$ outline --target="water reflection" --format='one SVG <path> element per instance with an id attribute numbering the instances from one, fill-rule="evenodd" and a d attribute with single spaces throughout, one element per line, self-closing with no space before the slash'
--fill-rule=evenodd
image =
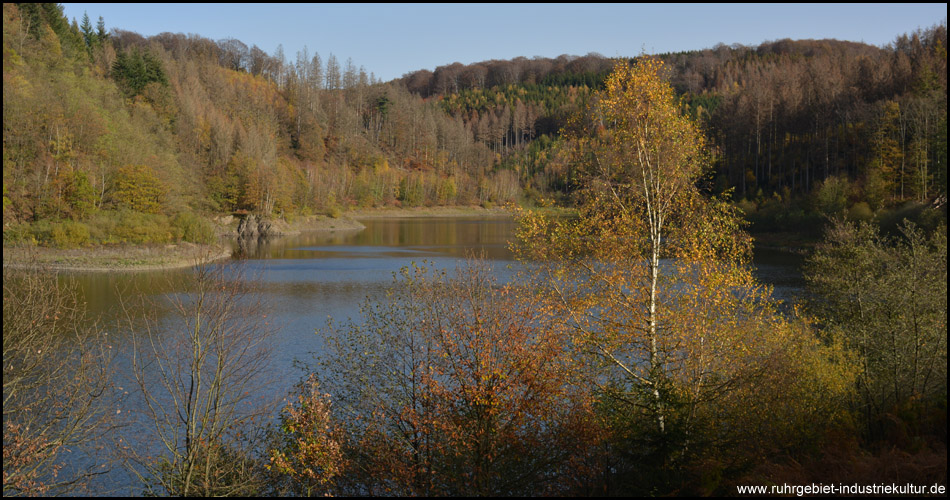
<path id="1" fill-rule="evenodd" d="M 773 286 L 773 296 L 783 301 L 788 305 L 798 302 L 801 298 L 805 285 L 801 270 L 805 257 L 798 254 L 779 250 L 767 249 L 756 249 L 753 261 L 755 276 L 759 281 Z"/>
<path id="2" fill-rule="evenodd" d="M 361 222 L 367 227 L 362 231 L 345 230 L 304 233 L 298 236 L 284 237 L 257 242 L 242 249 L 235 241 L 235 253 L 256 260 L 287 259 L 308 259 L 328 257 L 347 257 L 358 258 L 371 256 L 400 258 L 415 251 L 418 255 L 464 257 L 471 251 L 483 251 L 489 260 L 511 260 L 512 256 L 507 247 L 507 241 L 514 233 L 514 223 L 511 218 L 499 218 L 490 219 L 444 218 L 403 218 L 369 219 Z"/>

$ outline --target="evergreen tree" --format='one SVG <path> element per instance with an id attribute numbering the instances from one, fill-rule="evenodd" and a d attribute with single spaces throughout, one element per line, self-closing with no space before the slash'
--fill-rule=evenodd
<path id="1" fill-rule="evenodd" d="M 96 40 L 92 25 L 88 15 L 85 11 L 80 26 L 80 30 L 87 48 L 91 48 Z"/>

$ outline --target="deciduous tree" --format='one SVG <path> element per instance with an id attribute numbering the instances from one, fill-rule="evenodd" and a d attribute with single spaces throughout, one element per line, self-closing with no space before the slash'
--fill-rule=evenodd
<path id="1" fill-rule="evenodd" d="M 575 120 L 567 135 L 573 144 L 572 160 L 583 175 L 579 214 L 576 218 L 552 218 L 532 212 L 523 216 L 516 250 L 529 267 L 533 282 L 571 331 L 579 352 L 588 354 L 596 374 L 591 381 L 598 386 L 619 449 L 625 450 L 612 465 L 619 481 L 657 474 L 643 483 L 656 485 L 684 480 L 670 472 L 726 442 L 739 443 L 743 427 L 756 418 L 762 428 L 781 423 L 768 417 L 771 403 L 794 409 L 795 404 L 780 393 L 758 394 L 751 390 L 760 379 L 776 370 L 787 383 L 807 394 L 806 388 L 839 394 L 845 385 L 829 385 L 827 380 L 794 377 L 803 358 L 830 359 L 809 330 L 779 316 L 768 287 L 758 284 L 751 274 L 751 241 L 736 210 L 722 200 L 705 198 L 697 187 L 704 172 L 704 140 L 697 126 L 685 115 L 664 77 L 661 62 L 643 57 L 632 65 L 621 60 L 585 114 Z M 795 418 L 801 423 L 821 419 L 837 408 L 835 398 L 824 404 L 810 397 L 822 410 L 799 408 Z M 725 461 L 749 457 L 741 447 Z M 728 421 L 722 421 L 725 407 L 735 411 Z M 757 395 L 741 404 L 736 394 Z M 810 354 L 791 356 L 800 347 Z M 846 378 L 832 366 L 827 371 Z"/>
<path id="2" fill-rule="evenodd" d="M 88 465 L 64 469 L 67 454 L 72 453 L 73 461 L 83 453 L 99 453 L 104 442 L 98 441 L 113 423 L 109 418 L 112 400 L 110 370 L 112 355 L 100 330 L 85 318 L 84 305 L 78 301 L 75 283 L 60 285 L 56 273 L 34 269 L 20 270 L 4 269 L 3 276 L 3 496 L 63 494 L 80 489 L 91 477 L 109 470 L 104 462 L 95 459 L 87 461 Z"/>
<path id="3" fill-rule="evenodd" d="M 858 387 L 860 396 L 859 407 L 866 419 L 869 431 L 878 432 L 877 419 L 908 402 L 925 405 L 947 395 L 947 288 L 946 225 L 927 236 L 912 224 L 904 223 L 897 238 L 884 235 L 871 223 L 858 224 L 838 221 L 828 229 L 825 240 L 807 264 L 806 277 L 815 298 L 809 304 L 830 329 L 840 329 L 849 346 L 858 353 L 861 369 Z"/>
<path id="4" fill-rule="evenodd" d="M 426 495 L 566 493 L 585 472 L 582 460 L 596 435 L 585 390 L 575 383 L 569 344 L 552 325 L 551 313 L 521 298 L 517 287 L 497 284 L 486 264 L 477 262 L 459 269 L 453 278 L 426 267 L 405 269 L 391 294 L 383 303 L 364 306 L 365 323 L 331 332 L 322 385 L 333 397 L 335 417 L 346 432 L 345 453 L 348 465 L 339 483 L 343 492 L 357 492 Z"/>
<path id="5" fill-rule="evenodd" d="M 230 266 L 206 264 L 197 267 L 187 293 L 169 297 L 172 308 L 170 320 L 159 323 L 153 318 L 128 318 L 133 340 L 132 373 L 141 398 L 143 421 L 151 438 L 128 450 L 126 456 L 133 471 L 141 477 L 149 492 L 182 495 L 258 495 L 264 488 L 262 450 L 255 450 L 261 420 L 270 413 L 270 401 L 257 399 L 266 392 L 269 336 L 273 331 L 253 280 L 247 280 L 241 264 Z M 150 309 L 158 310 L 160 306 L 154 303 Z"/>

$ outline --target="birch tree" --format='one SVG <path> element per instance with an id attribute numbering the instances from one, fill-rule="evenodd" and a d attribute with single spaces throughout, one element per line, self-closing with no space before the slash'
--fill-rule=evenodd
<path id="1" fill-rule="evenodd" d="M 750 264 L 752 244 L 735 209 L 722 200 L 704 197 L 699 189 L 706 167 L 705 139 L 696 124 L 686 115 L 665 78 L 662 62 L 644 57 L 632 65 L 618 61 L 602 92 L 596 94 L 586 113 L 576 118 L 565 132 L 582 187 L 577 218 L 553 218 L 531 212 L 522 216 L 516 249 L 530 270 L 528 276 L 548 299 L 598 372 L 593 380 L 616 419 L 613 430 L 623 435 L 632 454 L 643 454 L 641 463 L 661 468 L 684 459 L 704 444 L 739 440 L 744 421 L 761 421 L 764 427 L 770 426 L 769 406 L 751 401 L 731 415 L 737 421 L 713 423 L 723 414 L 720 407 L 744 392 L 766 373 L 792 373 L 794 365 L 809 356 L 790 355 L 803 349 L 814 354 L 823 349 L 805 327 L 800 329 L 778 314 L 769 288 L 755 282 Z M 787 380 L 789 394 L 807 385 L 824 385 L 824 381 L 801 377 Z"/>

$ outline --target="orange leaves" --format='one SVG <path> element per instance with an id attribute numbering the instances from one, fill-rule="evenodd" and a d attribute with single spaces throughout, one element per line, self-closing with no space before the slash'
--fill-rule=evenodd
<path id="1" fill-rule="evenodd" d="M 569 381 L 571 360 L 559 330 L 552 326 L 549 311 L 528 300 L 524 290 L 497 284 L 487 264 L 476 261 L 458 269 L 454 277 L 437 276 L 429 268 L 406 269 L 386 304 L 368 308 L 366 324 L 353 327 L 349 334 L 360 339 L 351 347 L 331 338 L 334 348 L 332 372 L 349 374 L 336 384 L 337 388 L 353 388 L 353 393 L 342 392 L 336 399 L 344 412 L 364 415 L 367 419 L 350 427 L 353 434 L 360 437 L 361 461 L 360 468 L 372 472 L 368 482 L 401 494 L 527 494 L 547 483 L 542 477 L 582 443 L 581 439 L 566 442 L 559 437 L 569 432 L 562 417 L 584 408 L 584 395 Z"/>

